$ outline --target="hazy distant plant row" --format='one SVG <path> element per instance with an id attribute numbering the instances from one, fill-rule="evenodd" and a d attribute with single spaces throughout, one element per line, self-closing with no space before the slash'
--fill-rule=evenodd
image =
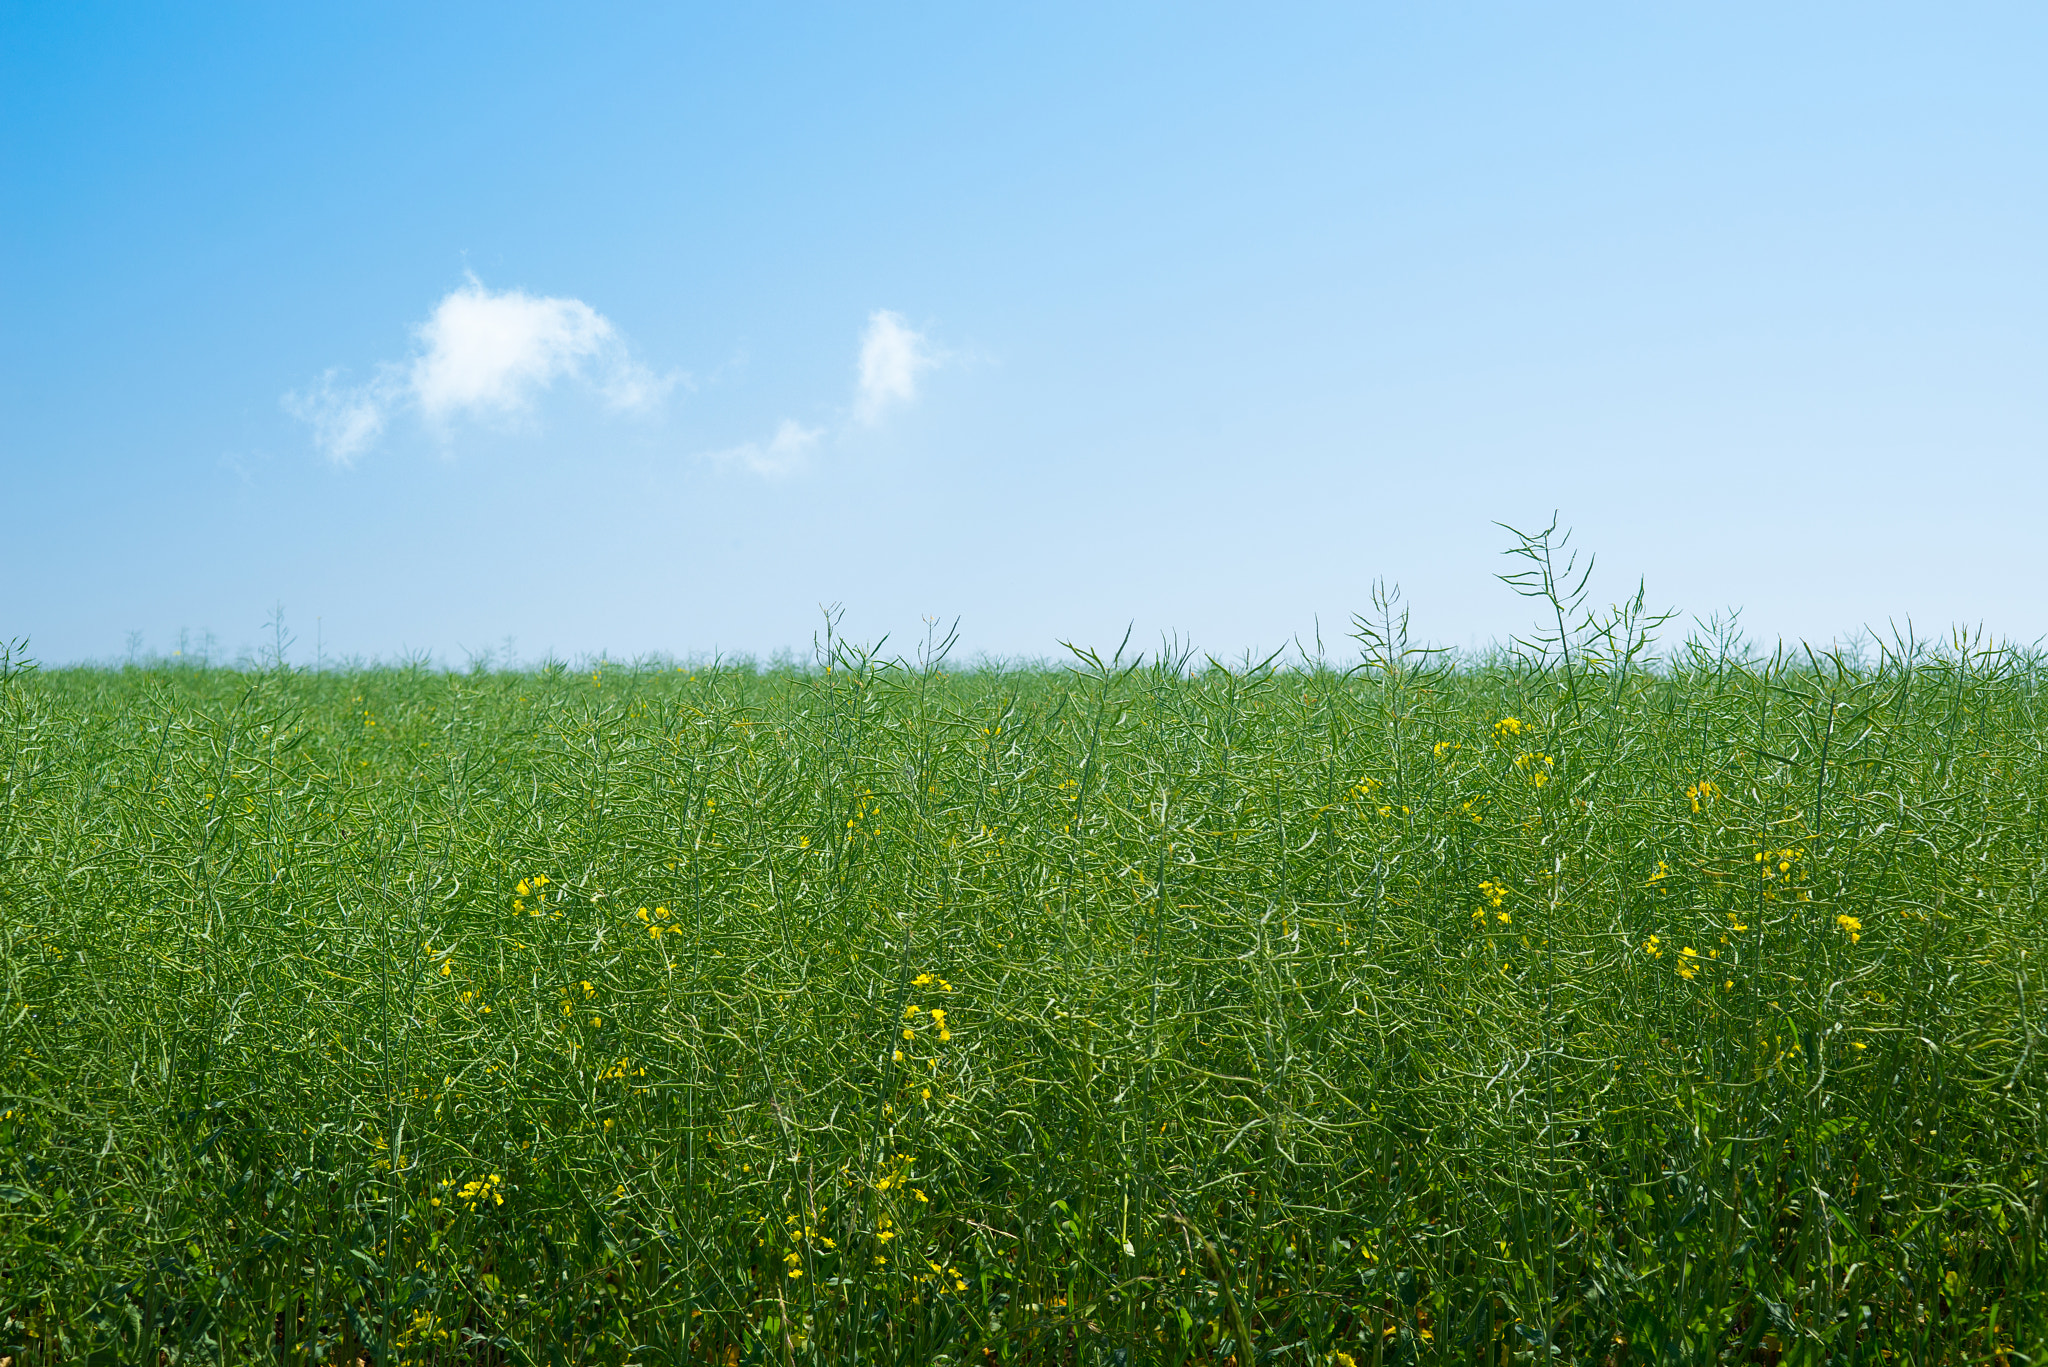
<path id="1" fill-rule="evenodd" d="M 2044 1349 L 2043 794 L 2042 662 L 1966 641 L 1858 662 L 1696 641 L 1651 672 L 1641 606 L 1589 619 L 1566 581 L 1533 584 L 1556 625 L 1484 666 L 1453 667 L 1408 645 L 1396 603 L 1359 625 L 1357 667 L 1341 670 L 1079 655 L 1071 669 L 950 671 L 943 639 L 903 662 L 826 640 L 818 668 L 498 671 L 44 670 L 0 687 L 0 1357 L 41 1362 L 1399 1362 L 2038 1361 Z"/>

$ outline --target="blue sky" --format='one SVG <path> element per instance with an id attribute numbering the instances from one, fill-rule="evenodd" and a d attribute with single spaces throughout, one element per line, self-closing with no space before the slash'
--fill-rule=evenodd
<path id="1" fill-rule="evenodd" d="M 1968 621 L 2026 641 L 2048 633 L 2040 570 L 2048 472 L 2048 12 L 2033 6 L 654 7 L 5 5 L 0 18 L 0 628 L 49 660 L 118 657 L 131 631 L 158 652 L 209 631 L 232 653 L 281 601 L 306 653 L 469 652 L 513 638 L 519 655 L 806 649 L 822 602 L 844 602 L 848 632 L 908 640 L 925 616 L 960 617 L 967 649 L 1015 656 L 1174 630 L 1223 655 L 1322 631 L 1334 652 L 1377 576 L 1402 584 L 1422 634 L 1462 645 L 1524 628 L 1527 607 L 1496 582 L 1505 523 L 1566 521 L 1601 558 L 1596 593 L 1632 589 L 1693 615 L 1737 605 L 1755 634 L 1823 640 L 1909 617 L 1925 632 Z"/>

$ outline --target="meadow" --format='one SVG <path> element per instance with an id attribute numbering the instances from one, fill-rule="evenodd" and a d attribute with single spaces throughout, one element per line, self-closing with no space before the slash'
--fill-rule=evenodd
<path id="1" fill-rule="evenodd" d="M 2044 660 L 1969 638 L 1761 656 L 1723 630 L 1655 648 L 1639 602 L 1474 660 L 1418 649 L 1389 593 L 1334 665 L 1311 652 L 1229 665 L 1173 646 L 1021 667 L 953 662 L 943 634 L 896 655 L 826 636 L 803 667 L 675 661 L 520 668 L 198 666 L 12 670 L 0 706 L 0 1362 L 49 1363 L 1402 1363 L 2038 1363 L 2048 1351 L 2044 1208 Z"/>

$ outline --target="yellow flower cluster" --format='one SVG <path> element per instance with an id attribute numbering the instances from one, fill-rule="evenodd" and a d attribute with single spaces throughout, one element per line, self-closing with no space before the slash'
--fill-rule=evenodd
<path id="1" fill-rule="evenodd" d="M 465 1183 L 454 1193 L 454 1199 L 462 1203 L 471 1213 L 488 1204 L 504 1205 L 504 1198 L 501 1191 L 502 1177 L 494 1173 Z M 454 1185 L 451 1178 L 440 1183 L 444 1189 Z M 438 1207 L 441 1203 L 440 1197 L 434 1197 L 431 1204 Z"/>
<path id="2" fill-rule="evenodd" d="M 537 874 L 529 878 L 520 880 L 516 885 L 514 891 L 513 909 L 515 913 L 523 911 L 534 918 L 544 914 L 539 907 L 528 908 L 524 900 L 528 897 L 544 898 L 543 889 L 553 881 L 543 874 Z"/>
<path id="3" fill-rule="evenodd" d="M 1486 879 L 1479 884 L 1478 890 L 1484 905 L 1473 912 L 1472 919 L 1476 922 L 1484 922 L 1488 908 L 1492 908 L 1497 921 L 1503 925 L 1511 924 L 1511 914 L 1499 910 L 1508 895 L 1508 888 L 1503 884 Z"/>
<path id="4" fill-rule="evenodd" d="M 881 801 L 875 798 L 871 790 L 865 790 L 857 802 L 856 808 L 852 816 L 847 822 L 847 834 L 846 839 L 850 841 L 854 839 L 862 823 L 871 820 L 879 824 L 881 809 Z M 871 833 L 876 836 L 882 835 L 882 827 L 878 824 L 871 826 Z"/>
<path id="5" fill-rule="evenodd" d="M 415 1311 L 410 1322 L 399 1335 L 398 1346 L 402 1349 L 416 1348 L 422 1345 L 444 1343 L 450 1338 L 450 1332 L 430 1308 Z M 420 1360 L 408 1357 L 400 1360 L 407 1363 Z"/>
<path id="6" fill-rule="evenodd" d="M 921 1203 L 929 1200 L 922 1191 L 908 1186 L 908 1175 L 914 1161 L 913 1156 L 908 1154 L 898 1154 L 884 1162 L 875 1183 L 876 1192 L 886 1192 L 892 1189 L 911 1191 Z"/>
<path id="7" fill-rule="evenodd" d="M 815 1249 L 828 1253 L 836 1251 L 836 1242 L 830 1237 L 819 1235 L 813 1224 L 802 1221 L 794 1214 L 785 1217 L 785 1235 L 793 1245 L 783 1256 L 789 1279 L 799 1279 L 804 1275 L 802 1246 L 808 1243 Z"/>
<path id="8" fill-rule="evenodd" d="M 1861 923 L 1858 918 L 1844 914 L 1836 917 L 1836 923 L 1840 929 L 1847 933 L 1852 943 L 1860 941 Z"/>
<path id="9" fill-rule="evenodd" d="M 1754 855 L 1754 861 L 1763 866 L 1762 875 L 1766 881 L 1788 874 L 1792 870 L 1794 862 L 1803 857 L 1804 849 L 1784 848 L 1773 851 L 1767 848 Z"/>
<path id="10" fill-rule="evenodd" d="M 1702 813 L 1706 804 L 1721 791 L 1711 781 L 1703 780 L 1686 788 L 1686 794 L 1694 814 Z"/>
<path id="11" fill-rule="evenodd" d="M 637 920 L 648 925 L 650 938 L 657 940 L 666 932 L 673 932 L 677 927 L 667 924 L 672 914 L 664 907 L 656 907 L 651 914 L 647 907 L 643 906 L 636 911 Z"/>
<path id="12" fill-rule="evenodd" d="M 1767 885 L 1777 881 L 1783 884 L 1785 893 L 1797 901 L 1810 901 L 1811 890 L 1791 887 L 1798 877 L 1796 865 L 1804 856 L 1804 849 L 1792 847 L 1773 849 L 1766 847 L 1752 857 L 1758 865 L 1762 881 Z M 1766 886 L 1763 895 L 1766 900 L 1777 901 L 1781 897 L 1778 889 Z"/>
<path id="13" fill-rule="evenodd" d="M 947 1013 L 944 1008 L 935 1007 L 930 1009 L 929 1014 L 941 1042 L 950 1042 L 951 1033 L 947 1023 Z M 911 1022 L 924 1013 L 925 1009 L 915 1003 L 905 1006 L 904 1019 Z M 907 1026 L 902 1029 L 902 1038 L 907 1041 L 914 1040 L 917 1034 L 913 1028 Z M 902 1054 L 898 1051 L 899 1062 Z"/>
<path id="14" fill-rule="evenodd" d="M 1524 723 L 1515 717 L 1509 716 L 1501 719 L 1493 726 L 1493 737 L 1496 744 L 1506 744 L 1509 740 L 1520 736 L 1524 729 Z"/>

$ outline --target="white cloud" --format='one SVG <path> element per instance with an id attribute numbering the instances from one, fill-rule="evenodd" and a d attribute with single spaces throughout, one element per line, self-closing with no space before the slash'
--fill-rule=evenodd
<path id="1" fill-rule="evenodd" d="M 534 394 L 565 374 L 574 374 L 583 362 L 617 339 L 611 323 L 582 301 L 568 298 L 537 298 L 517 290 L 493 294 L 472 277 L 468 285 L 445 296 L 416 333 L 426 349 L 410 366 L 410 385 L 426 418 L 440 422 L 455 414 L 511 415 L 529 408 Z"/>
<path id="2" fill-rule="evenodd" d="M 910 327 L 902 316 L 886 309 L 873 312 L 862 335 L 858 360 L 858 380 L 851 421 L 870 427 L 878 423 L 890 408 L 916 400 L 919 373 L 942 364 L 946 357 L 933 349 L 927 337 Z M 707 453 L 705 458 L 728 465 L 741 465 L 765 476 L 783 477 L 802 467 L 827 434 L 825 428 L 808 428 L 785 418 L 770 441 L 745 443 L 725 450 Z M 844 435 L 848 425 L 841 423 L 840 432 Z"/>
<path id="3" fill-rule="evenodd" d="M 710 454 L 710 459 L 728 464 L 738 464 L 765 476 L 778 477 L 786 476 L 804 464 L 824 434 L 823 428 L 806 428 L 793 420 L 784 419 L 779 425 L 773 438 L 765 444 L 751 442 Z"/>
<path id="4" fill-rule="evenodd" d="M 493 293 L 472 275 L 466 284 L 443 297 L 415 332 L 420 348 L 409 364 L 381 366 L 377 379 L 361 387 L 342 386 L 330 370 L 313 390 L 284 395 L 285 410 L 313 427 L 315 443 L 338 463 L 348 464 L 377 440 L 394 411 L 410 404 L 433 426 L 443 427 L 456 418 L 505 421 L 529 414 L 538 396 L 564 377 L 590 384 L 612 411 L 654 411 L 683 377 L 656 374 L 634 359 L 612 323 L 580 299 L 532 296 L 518 289 Z"/>
<path id="5" fill-rule="evenodd" d="M 613 364 L 599 386 L 607 407 L 618 412 L 649 412 L 658 408 L 671 390 L 681 384 L 687 389 L 695 388 L 681 372 L 658 375 L 622 354 Z"/>
<path id="6" fill-rule="evenodd" d="M 387 377 L 363 386 L 346 386 L 337 382 L 338 370 L 325 371 L 316 386 L 304 392 L 292 391 L 283 396 L 283 405 L 289 414 L 312 427 L 315 444 L 337 464 L 347 465 L 377 440 L 383 431 L 394 390 Z"/>
<path id="7" fill-rule="evenodd" d="M 909 327 L 902 316 L 888 310 L 876 310 L 870 317 L 861 342 L 856 416 L 863 424 L 875 424 L 891 406 L 915 400 L 919 373 L 938 364 L 938 359 L 931 351 L 926 337 Z"/>

